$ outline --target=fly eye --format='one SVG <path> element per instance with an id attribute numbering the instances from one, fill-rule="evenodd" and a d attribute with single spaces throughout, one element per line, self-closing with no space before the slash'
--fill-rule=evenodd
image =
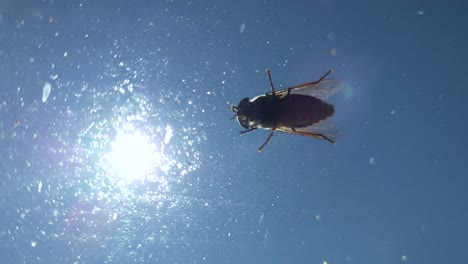
<path id="1" fill-rule="evenodd" d="M 242 99 L 239 103 L 238 108 L 237 106 L 238 111 L 239 109 L 243 111 L 247 110 L 250 106 L 250 102 L 249 98 L 245 97 L 247 98 Z"/>

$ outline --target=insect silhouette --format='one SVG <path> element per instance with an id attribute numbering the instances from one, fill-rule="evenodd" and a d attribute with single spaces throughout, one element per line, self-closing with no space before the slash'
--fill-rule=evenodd
<path id="1" fill-rule="evenodd" d="M 335 111 L 334 106 L 324 101 L 330 96 L 339 91 L 342 87 L 342 82 L 338 80 L 323 80 L 334 70 L 330 70 L 317 81 L 300 84 L 279 91 L 275 91 L 270 71 L 271 70 L 267 69 L 271 92 L 256 97 L 251 100 L 247 97 L 241 100 L 237 106 L 232 105 L 231 110 L 236 113 L 232 119 L 237 118 L 238 123 L 247 130 L 240 131 L 241 135 L 259 128 L 266 129 L 271 131 L 268 137 L 258 150 L 260 152 L 269 141 L 275 131 L 311 137 L 318 139 L 326 140 L 334 144 L 336 138 L 339 134 L 339 130 L 332 122 L 326 119 L 333 115 Z"/>

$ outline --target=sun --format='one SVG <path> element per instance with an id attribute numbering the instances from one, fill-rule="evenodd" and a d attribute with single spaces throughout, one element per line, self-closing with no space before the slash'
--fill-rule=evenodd
<path id="1" fill-rule="evenodd" d="M 154 144 L 152 144 L 147 136 L 137 131 L 129 132 L 123 131 L 119 131 L 116 136 L 115 140 L 111 144 L 111 149 L 106 158 L 111 173 L 126 180 L 128 182 L 136 180 L 143 180 L 157 162 L 158 158 L 156 153 Z"/>

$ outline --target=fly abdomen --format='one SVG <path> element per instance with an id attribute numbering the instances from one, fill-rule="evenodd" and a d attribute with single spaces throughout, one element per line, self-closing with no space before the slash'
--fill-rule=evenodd
<path id="1" fill-rule="evenodd" d="M 280 99 L 280 113 L 279 123 L 286 127 L 304 127 L 312 125 L 321 121 L 333 115 L 334 113 L 334 106 L 322 100 L 311 96 L 292 94 Z"/>

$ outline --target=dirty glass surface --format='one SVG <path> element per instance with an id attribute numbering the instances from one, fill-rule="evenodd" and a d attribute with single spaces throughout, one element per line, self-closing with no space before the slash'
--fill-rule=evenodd
<path id="1" fill-rule="evenodd" d="M 468 213 L 467 206 L 467 124 L 466 117 L 468 42 L 467 4 L 463 1 L 200 1 L 98 0 L 94 1 L 30 0 L 2 0 L 0 6 L 0 263 L 421 263 L 461 263 L 468 258 L 466 247 Z M 265 69 L 269 67 L 276 89 L 317 80 L 331 68 L 335 71 L 326 78 L 342 80 L 344 88 L 329 99 L 337 111 L 330 119 L 341 131 L 337 143 L 276 132 L 262 152 L 256 152 L 270 132 L 259 129 L 240 136 L 241 126 L 232 118 L 231 104 L 271 91 Z"/>

